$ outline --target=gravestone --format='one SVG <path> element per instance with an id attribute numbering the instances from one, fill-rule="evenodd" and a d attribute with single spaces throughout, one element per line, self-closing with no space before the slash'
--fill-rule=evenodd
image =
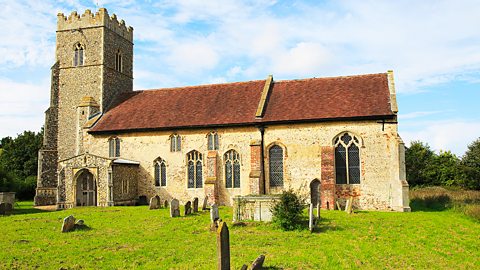
<path id="1" fill-rule="evenodd" d="M 153 197 L 150 200 L 149 209 L 151 210 L 155 209 L 159 209 L 160 207 L 160 197 L 157 195 Z"/>
<path id="2" fill-rule="evenodd" d="M 317 205 L 317 218 L 320 219 L 320 214 L 321 206 L 319 202 Z"/>
<path id="3" fill-rule="evenodd" d="M 64 218 L 62 227 L 62 231 L 63 233 L 68 232 L 73 230 L 75 226 L 75 217 L 74 219 L 73 215 L 67 216 L 69 217 Z"/>
<path id="4" fill-rule="evenodd" d="M 197 197 L 196 196 L 193 200 L 193 213 L 197 213 L 198 211 L 198 201 L 199 201 Z"/>
<path id="5" fill-rule="evenodd" d="M 0 215 L 6 215 L 7 213 L 6 207 L 7 209 L 6 203 L 0 203 Z"/>
<path id="6" fill-rule="evenodd" d="M 341 207 L 338 201 L 336 201 L 337 210 L 338 210 L 342 211 Z"/>
<path id="7" fill-rule="evenodd" d="M 217 254 L 218 266 L 218 270 L 230 270 L 230 250 L 229 235 L 229 231 L 226 222 L 222 222 L 217 230 Z"/>
<path id="8" fill-rule="evenodd" d="M 353 197 L 350 197 L 347 202 L 347 207 L 346 205 L 345 211 L 349 214 L 353 213 L 352 212 Z"/>
<path id="9" fill-rule="evenodd" d="M 164 207 L 167 208 L 168 208 L 169 205 L 168 200 L 165 200 L 164 203 Z"/>
<path id="10" fill-rule="evenodd" d="M 212 204 L 214 205 L 211 205 L 210 211 L 211 223 L 214 224 L 215 224 L 215 222 L 219 219 L 219 215 L 218 206 L 216 204 Z"/>
<path id="11" fill-rule="evenodd" d="M 170 216 L 172 217 L 176 217 L 180 216 L 179 201 L 176 199 L 172 199 L 170 203 Z"/>
<path id="12" fill-rule="evenodd" d="M 309 211 L 309 228 L 310 232 L 312 232 L 314 228 L 314 216 L 313 211 L 314 207 L 313 204 L 310 204 Z"/>
<path id="13" fill-rule="evenodd" d="M 147 196 L 143 195 L 141 196 L 139 196 L 138 203 L 138 205 L 148 205 Z"/>
<path id="14" fill-rule="evenodd" d="M 254 270 L 258 270 L 263 269 L 263 264 L 265 260 L 265 255 L 261 254 L 263 255 L 261 255 L 255 259 L 255 260 L 252 264 L 252 268 L 250 269 Z"/>
<path id="15" fill-rule="evenodd" d="M 185 216 L 190 215 L 192 213 L 191 202 L 189 201 L 185 204 L 185 208 L 184 210 Z"/>
<path id="16" fill-rule="evenodd" d="M 207 210 L 208 198 L 208 196 L 205 196 L 202 208 L 203 211 Z"/>

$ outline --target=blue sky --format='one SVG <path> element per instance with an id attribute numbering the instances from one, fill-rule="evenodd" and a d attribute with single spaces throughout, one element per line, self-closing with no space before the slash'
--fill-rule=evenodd
<path id="1" fill-rule="evenodd" d="M 82 14 L 86 8 L 94 11 L 103 6 L 134 28 L 134 89 L 142 89 L 263 79 L 271 73 L 275 80 L 387 72 L 394 69 L 399 106 L 399 131 L 406 144 L 415 139 L 427 142 L 435 150 L 449 150 L 462 156 L 468 144 L 480 136 L 480 118 L 479 113 L 480 85 L 480 5 L 478 1 L 277 1 L 270 0 L 250 1 L 229 0 L 217 1 L 100 1 L 0 0 L 1 11 L 0 16 L 0 103 L 0 137 L 13 136 L 25 130 L 39 130 L 44 120 L 43 112 L 48 108 L 50 87 L 50 67 L 54 62 L 56 15 L 60 11 L 67 15 L 75 10 Z"/>

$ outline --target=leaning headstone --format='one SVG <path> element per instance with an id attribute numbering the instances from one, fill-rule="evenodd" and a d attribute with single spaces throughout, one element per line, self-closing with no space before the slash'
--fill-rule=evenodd
<path id="1" fill-rule="evenodd" d="M 245 264 L 244 263 L 240 270 L 248 270 L 248 266 Z"/>
<path id="2" fill-rule="evenodd" d="M 263 264 L 265 260 L 265 255 L 261 254 L 263 255 L 261 255 L 255 259 L 255 260 L 252 264 L 252 268 L 250 269 L 254 270 L 258 270 L 263 269 Z"/>
<path id="3" fill-rule="evenodd" d="M 347 205 L 345 211 L 349 214 L 353 213 L 352 212 L 353 197 L 350 197 L 347 202 Z"/>
<path id="4" fill-rule="evenodd" d="M 208 196 L 205 196 L 202 208 L 203 211 L 207 210 L 208 198 Z"/>
<path id="5" fill-rule="evenodd" d="M 185 216 L 190 215 L 192 213 L 191 202 L 189 201 L 185 204 L 185 208 L 184 210 Z"/>
<path id="6" fill-rule="evenodd" d="M 164 203 L 164 207 L 167 208 L 168 208 L 169 205 L 168 200 L 165 200 Z"/>
<path id="7" fill-rule="evenodd" d="M 5 215 L 7 214 L 6 209 L 6 203 L 0 203 L 0 215 Z"/>
<path id="8" fill-rule="evenodd" d="M 218 206 L 216 204 L 212 204 L 214 205 L 211 205 L 210 211 L 211 223 L 214 224 L 215 224 L 215 222 L 219 219 L 219 215 Z"/>
<path id="9" fill-rule="evenodd" d="M 197 197 L 196 196 L 193 200 L 193 213 L 197 213 L 198 211 L 198 201 L 199 201 Z"/>
<path id="10" fill-rule="evenodd" d="M 310 204 L 309 211 L 309 228 L 310 232 L 312 232 L 314 228 L 314 216 L 313 211 L 314 207 L 313 204 Z"/>
<path id="11" fill-rule="evenodd" d="M 342 211 L 341 207 L 338 201 L 336 201 L 337 210 L 338 210 Z"/>
<path id="12" fill-rule="evenodd" d="M 149 208 L 150 210 L 159 209 L 160 205 L 159 206 L 160 202 L 160 199 L 158 195 L 156 196 L 151 198 L 150 201 Z"/>
<path id="13" fill-rule="evenodd" d="M 62 231 L 63 233 L 68 232 L 73 230 L 75 226 L 75 217 L 74 219 L 73 215 L 67 216 L 69 217 L 64 218 L 62 227 Z"/>
<path id="14" fill-rule="evenodd" d="M 179 201 L 176 199 L 172 199 L 170 203 L 170 216 L 172 217 L 176 217 L 180 216 Z"/>
<path id="15" fill-rule="evenodd" d="M 230 270 L 230 250 L 229 235 L 229 231 L 226 222 L 222 222 L 217 230 L 217 254 L 218 266 L 218 270 Z"/>

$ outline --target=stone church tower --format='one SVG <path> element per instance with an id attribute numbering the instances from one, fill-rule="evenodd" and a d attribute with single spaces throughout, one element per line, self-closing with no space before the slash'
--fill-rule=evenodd
<path id="1" fill-rule="evenodd" d="M 94 15 L 87 9 L 82 16 L 73 11 L 68 17 L 61 13 L 57 15 L 56 63 L 52 66 L 51 89 L 51 102 L 45 116 L 44 139 L 43 146 L 39 153 L 39 171 L 35 201 L 35 205 L 48 205 L 57 203 L 58 161 L 66 159 L 83 153 L 82 138 L 84 124 L 92 118 L 105 112 L 112 106 L 117 94 L 133 91 L 133 27 L 126 27 L 124 20 L 118 21 L 115 13 L 110 17 L 106 9 L 101 8 Z"/>

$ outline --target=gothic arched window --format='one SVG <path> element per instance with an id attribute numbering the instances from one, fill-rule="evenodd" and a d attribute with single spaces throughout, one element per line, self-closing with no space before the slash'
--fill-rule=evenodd
<path id="1" fill-rule="evenodd" d="M 74 66 L 80 66 L 84 65 L 84 47 L 82 44 L 78 43 L 75 45 L 74 52 Z"/>
<path id="2" fill-rule="evenodd" d="M 166 169 L 166 164 L 165 160 L 159 158 L 155 161 L 154 168 L 154 172 L 155 186 L 160 186 L 165 187 L 167 182 Z"/>
<path id="3" fill-rule="evenodd" d="M 122 63 L 123 65 L 122 61 L 123 61 L 121 52 L 122 51 L 118 50 L 115 57 L 115 70 L 120 71 L 118 72 L 122 72 L 123 68 Z"/>
<path id="4" fill-rule="evenodd" d="M 360 184 L 360 141 L 358 137 L 347 132 L 341 134 L 334 140 L 335 150 L 335 162 L 336 180 L 336 184 Z"/>
<path id="5" fill-rule="evenodd" d="M 109 139 L 109 156 L 112 157 L 119 157 L 120 155 L 120 140 L 118 137 L 114 137 Z"/>
<path id="6" fill-rule="evenodd" d="M 219 148 L 219 141 L 218 134 L 215 132 L 210 132 L 207 137 L 208 137 L 208 150 L 218 150 Z"/>
<path id="7" fill-rule="evenodd" d="M 283 185 L 284 176 L 283 159 L 284 155 L 283 154 L 283 149 L 282 147 L 278 145 L 273 145 L 269 150 L 269 175 L 270 187 L 282 187 Z"/>
<path id="8" fill-rule="evenodd" d="M 181 151 L 181 136 L 177 134 L 172 134 L 170 137 L 170 151 L 173 152 L 177 152 Z"/>
<path id="9" fill-rule="evenodd" d="M 202 175 L 202 154 L 195 150 L 193 150 L 187 154 L 187 172 L 188 188 L 202 188 L 203 186 Z"/>
<path id="10" fill-rule="evenodd" d="M 225 153 L 224 157 L 225 163 L 225 178 L 226 188 L 240 188 L 240 158 L 238 153 L 234 150 L 229 150 L 229 151 Z"/>

